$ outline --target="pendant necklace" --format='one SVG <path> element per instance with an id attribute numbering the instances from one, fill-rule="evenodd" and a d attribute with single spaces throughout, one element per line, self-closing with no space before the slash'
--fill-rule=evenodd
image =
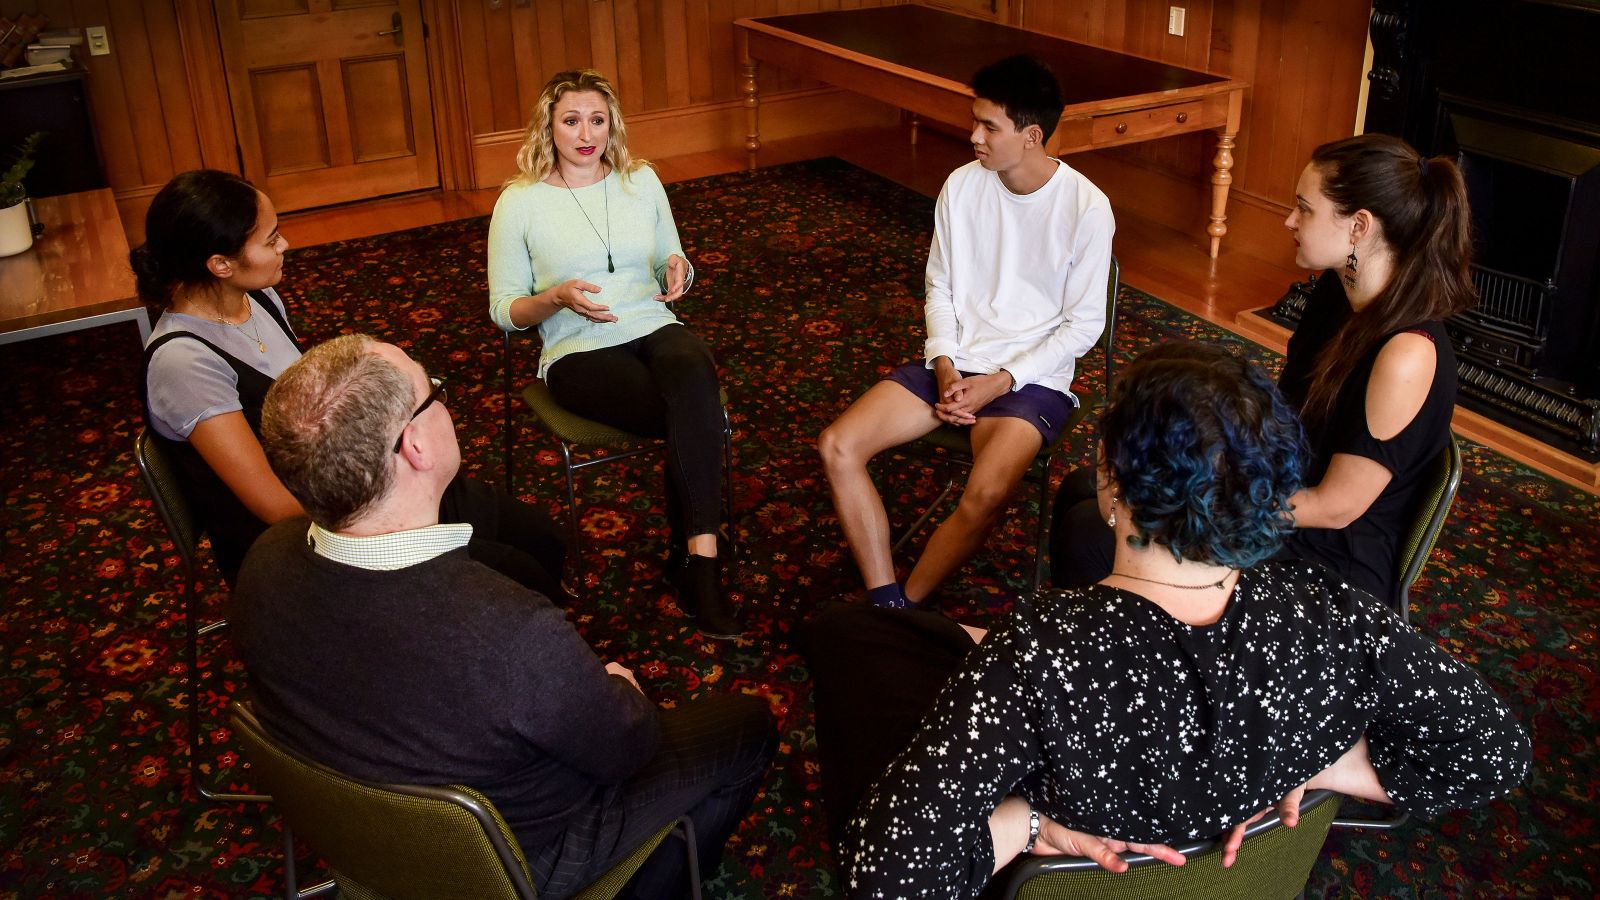
<path id="1" fill-rule="evenodd" d="M 1116 572 L 1110 573 L 1116 577 L 1120 577 L 1132 580 L 1156 584 L 1178 589 L 1191 590 L 1220 589 L 1224 587 L 1226 581 L 1236 570 L 1230 570 L 1214 583 L 1195 585 L 1181 584 Z"/>
<path id="2" fill-rule="evenodd" d="M 250 314 L 244 323 L 233 323 L 228 321 L 220 315 L 214 316 L 216 321 L 233 328 L 242 335 L 248 337 L 256 342 L 259 350 L 262 354 L 266 353 L 265 343 L 260 337 L 254 325 L 254 316 L 247 296 L 246 303 L 246 309 Z M 252 326 L 250 331 L 246 332 L 242 326 L 249 322 Z"/>
<path id="3" fill-rule="evenodd" d="M 576 196 L 558 165 L 557 172 L 570 194 L 593 231 L 606 249 L 607 261 L 607 269 L 610 274 L 615 272 L 610 246 L 609 217 L 609 195 L 605 175 L 601 180 L 605 200 L 606 220 L 607 224 L 606 235 L 602 238 L 599 230 L 592 221 L 583 205 Z"/>

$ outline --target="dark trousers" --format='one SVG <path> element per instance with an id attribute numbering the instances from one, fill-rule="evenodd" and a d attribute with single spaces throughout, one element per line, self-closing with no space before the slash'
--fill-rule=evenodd
<path id="1" fill-rule="evenodd" d="M 724 421 L 714 358 L 707 344 L 682 324 L 672 324 L 625 344 L 564 356 L 550 367 L 546 379 L 553 397 L 566 410 L 638 435 L 666 440 L 667 512 L 674 540 L 680 543 L 689 536 L 717 532 L 719 523 Z"/>
<path id="2" fill-rule="evenodd" d="M 911 741 L 942 688 L 976 644 L 956 622 L 934 612 L 891 610 L 855 604 L 825 603 L 815 617 L 800 626 L 800 646 L 813 677 L 816 730 L 823 802 L 831 846 L 839 847 L 847 823 L 874 782 Z"/>
<path id="3" fill-rule="evenodd" d="M 569 606 L 573 598 L 559 585 L 566 553 L 565 541 L 554 522 L 540 509 L 517 500 L 507 493 L 458 473 L 441 498 L 440 523 L 464 523 L 473 525 L 473 537 L 467 548 L 470 557 L 546 597 L 559 606 Z"/>
<path id="4" fill-rule="evenodd" d="M 777 749 L 777 731 L 764 699 L 744 695 L 722 695 L 691 701 L 660 713 L 661 741 L 657 754 L 640 771 L 603 796 L 601 801 L 578 811 L 560 838 L 528 859 L 541 897 L 567 897 L 589 884 L 676 818 L 687 814 L 694 826 L 701 877 L 714 876 L 727 840 L 748 811 Z M 632 879 L 621 897 L 657 900 L 688 894 L 686 853 L 680 839 L 672 835 L 655 850 Z"/>
<path id="5" fill-rule="evenodd" d="M 1052 584 L 1058 588 L 1079 588 L 1098 582 L 1111 574 L 1115 552 L 1115 535 L 1100 514 L 1096 492 L 1096 477 L 1093 467 L 1083 467 L 1067 473 L 1054 502 L 1049 547 L 1049 562 Z"/>

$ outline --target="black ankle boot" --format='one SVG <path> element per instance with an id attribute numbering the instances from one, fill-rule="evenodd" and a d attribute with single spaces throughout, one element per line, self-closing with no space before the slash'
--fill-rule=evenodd
<path id="1" fill-rule="evenodd" d="M 680 606 L 686 614 L 695 620 L 697 629 L 707 637 L 715 639 L 733 639 L 741 636 L 743 631 L 720 588 L 720 559 L 689 554 L 678 576 L 679 591 L 678 596 Z"/>

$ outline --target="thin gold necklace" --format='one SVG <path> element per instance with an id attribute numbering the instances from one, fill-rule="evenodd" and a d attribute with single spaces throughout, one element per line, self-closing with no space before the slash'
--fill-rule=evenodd
<path id="1" fill-rule="evenodd" d="M 256 342 L 259 350 L 262 354 L 266 353 L 265 344 L 254 325 L 253 309 L 247 294 L 246 299 L 246 310 L 248 315 L 244 323 L 233 323 L 228 321 L 220 315 L 213 315 L 216 321 L 235 329 L 243 336 L 248 337 Z M 243 326 L 251 323 L 251 330 L 246 332 Z"/>
<path id="2" fill-rule="evenodd" d="M 586 220 L 596 235 L 602 242 L 606 251 L 608 273 L 614 273 L 615 269 L 612 259 L 610 243 L 609 218 L 609 200 L 608 187 L 606 183 L 608 173 L 601 178 L 605 200 L 606 220 L 607 224 L 606 235 L 602 238 L 599 231 L 592 221 L 582 203 L 578 199 L 563 173 L 558 164 L 557 173 L 561 179 Z"/>
<path id="3" fill-rule="evenodd" d="M 1117 572 L 1110 573 L 1112 577 L 1121 577 L 1126 579 L 1161 585 L 1178 589 L 1191 590 L 1220 589 L 1224 587 L 1226 580 L 1238 571 L 1230 569 L 1217 581 L 1213 583 L 1194 585 L 1181 584 Z"/>

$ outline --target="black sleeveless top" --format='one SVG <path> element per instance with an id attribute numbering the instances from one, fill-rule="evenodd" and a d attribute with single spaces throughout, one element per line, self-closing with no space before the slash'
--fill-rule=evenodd
<path id="1" fill-rule="evenodd" d="M 148 395 L 148 368 L 155 352 L 171 340 L 186 339 L 198 341 L 231 367 L 236 375 L 242 411 L 252 431 L 259 439 L 262 408 L 266 394 L 276 380 L 196 334 L 184 331 L 174 331 L 155 339 L 146 347 L 142 363 L 140 384 L 145 426 L 149 439 L 160 444 L 182 473 L 186 498 L 195 512 L 201 530 L 209 536 L 218 567 L 227 583 L 232 586 L 247 550 L 267 526 L 246 507 L 211 468 L 189 442 L 165 438 L 156 431 L 150 417 Z M 304 348 L 275 303 L 262 292 L 250 292 L 250 296 L 263 308 L 297 348 Z"/>
<path id="2" fill-rule="evenodd" d="M 1405 326 L 1386 335 L 1358 363 L 1340 389 L 1327 421 L 1306 430 L 1313 452 L 1304 477 L 1308 486 L 1322 482 L 1334 454 L 1344 453 L 1375 460 L 1393 474 L 1388 484 L 1362 516 L 1343 529 L 1300 528 L 1289 538 L 1281 555 L 1317 561 L 1381 600 L 1398 603 L 1398 546 L 1412 519 L 1418 486 L 1448 439 L 1457 390 L 1457 362 L 1444 324 L 1435 321 Z M 1408 331 L 1422 333 L 1432 341 L 1436 355 L 1435 371 L 1427 397 L 1412 421 L 1393 438 L 1381 441 L 1371 436 L 1366 417 L 1366 395 L 1376 357 L 1390 336 Z M 1302 408 L 1311 382 L 1316 358 L 1353 314 L 1339 276 L 1331 270 L 1319 277 L 1300 325 L 1292 337 L 1278 386 L 1292 405 Z"/>

